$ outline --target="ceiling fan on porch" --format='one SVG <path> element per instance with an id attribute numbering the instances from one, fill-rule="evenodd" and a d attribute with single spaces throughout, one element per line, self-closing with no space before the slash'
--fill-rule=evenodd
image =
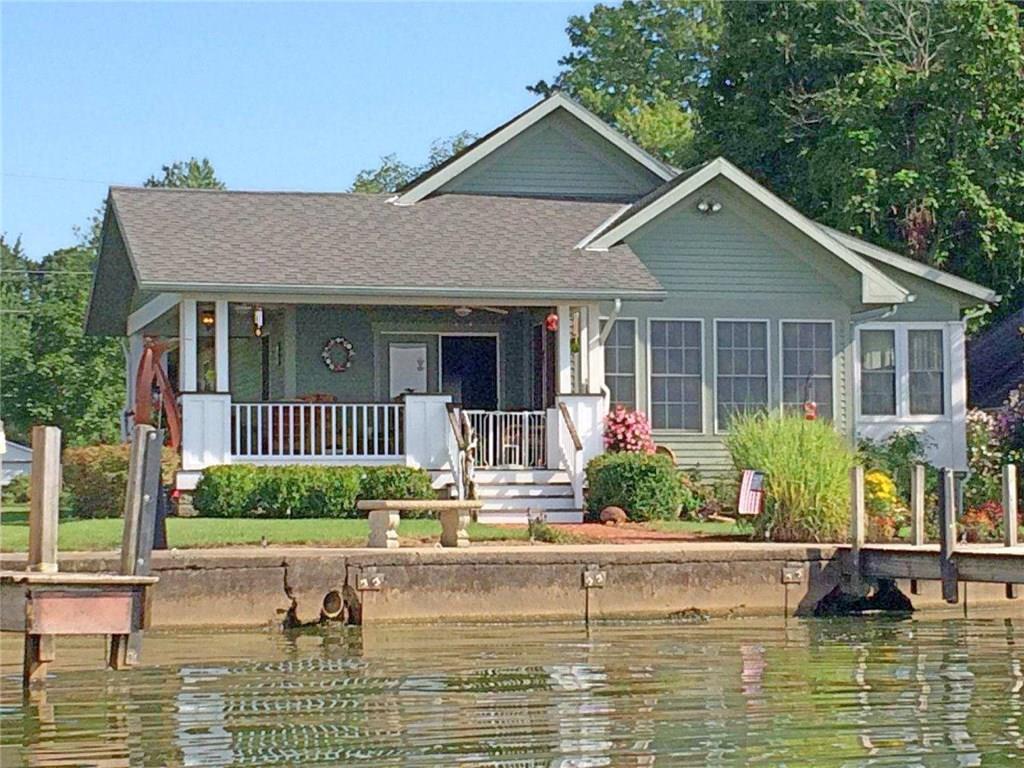
<path id="1" fill-rule="evenodd" d="M 469 316 L 473 311 L 478 310 L 492 313 L 500 315 L 508 315 L 508 310 L 499 307 L 489 306 L 480 306 L 472 307 L 464 305 L 454 307 L 454 311 L 457 316 L 461 318 Z"/>

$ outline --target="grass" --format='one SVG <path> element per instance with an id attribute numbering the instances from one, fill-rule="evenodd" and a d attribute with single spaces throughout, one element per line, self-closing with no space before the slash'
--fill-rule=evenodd
<path id="1" fill-rule="evenodd" d="M 264 536 L 270 545 L 316 545 L 342 547 L 365 546 L 369 531 L 366 519 L 266 519 L 168 518 L 167 523 L 169 547 L 178 549 L 229 546 L 259 545 Z M 121 543 L 122 521 L 117 518 L 98 519 L 63 519 L 59 525 L 59 548 L 63 551 L 77 551 L 118 549 Z M 28 543 L 27 510 L 24 505 L 5 505 L 0 521 L 0 551 L 11 552 L 27 551 Z M 469 528 L 470 539 L 476 541 L 527 540 L 526 527 L 503 527 L 472 523 Z M 408 519 L 401 522 L 399 533 L 403 538 L 434 540 L 439 538 L 441 530 L 440 523 L 433 519 Z"/>
<path id="2" fill-rule="evenodd" d="M 750 532 L 749 526 L 743 527 L 732 522 L 704 521 L 676 520 L 658 520 L 649 522 L 645 525 L 652 530 L 669 533 L 690 534 L 697 536 L 749 536 Z"/>

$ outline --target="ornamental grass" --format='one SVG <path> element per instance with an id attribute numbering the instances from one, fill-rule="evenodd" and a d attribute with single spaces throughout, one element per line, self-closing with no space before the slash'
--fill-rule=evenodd
<path id="1" fill-rule="evenodd" d="M 756 470 L 765 474 L 764 509 L 754 520 L 754 536 L 776 541 L 809 542 L 838 541 L 846 538 L 849 527 L 849 472 L 854 463 L 854 454 L 830 422 L 809 421 L 797 416 L 756 413 L 736 415 L 731 421 L 725 442 L 737 471 Z"/>

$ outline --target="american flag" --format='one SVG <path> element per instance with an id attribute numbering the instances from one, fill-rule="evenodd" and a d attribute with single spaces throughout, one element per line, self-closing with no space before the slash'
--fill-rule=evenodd
<path id="1" fill-rule="evenodd" d="M 762 512 L 764 473 L 752 470 L 744 470 L 742 476 L 738 504 L 738 514 L 752 516 Z"/>

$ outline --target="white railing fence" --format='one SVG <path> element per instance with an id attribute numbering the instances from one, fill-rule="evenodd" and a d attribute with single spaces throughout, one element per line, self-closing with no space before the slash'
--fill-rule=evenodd
<path id="1" fill-rule="evenodd" d="M 290 459 L 336 457 L 359 458 L 396 458 L 405 455 L 404 405 L 395 403 L 375 404 L 243 403 L 232 404 L 231 440 L 233 456 L 244 459 Z"/>
<path id="2" fill-rule="evenodd" d="M 477 468 L 498 467 L 513 467 L 534 468 L 546 466 L 546 427 L 547 415 L 545 411 L 498 411 L 464 410 L 476 439 L 475 464 Z"/>

